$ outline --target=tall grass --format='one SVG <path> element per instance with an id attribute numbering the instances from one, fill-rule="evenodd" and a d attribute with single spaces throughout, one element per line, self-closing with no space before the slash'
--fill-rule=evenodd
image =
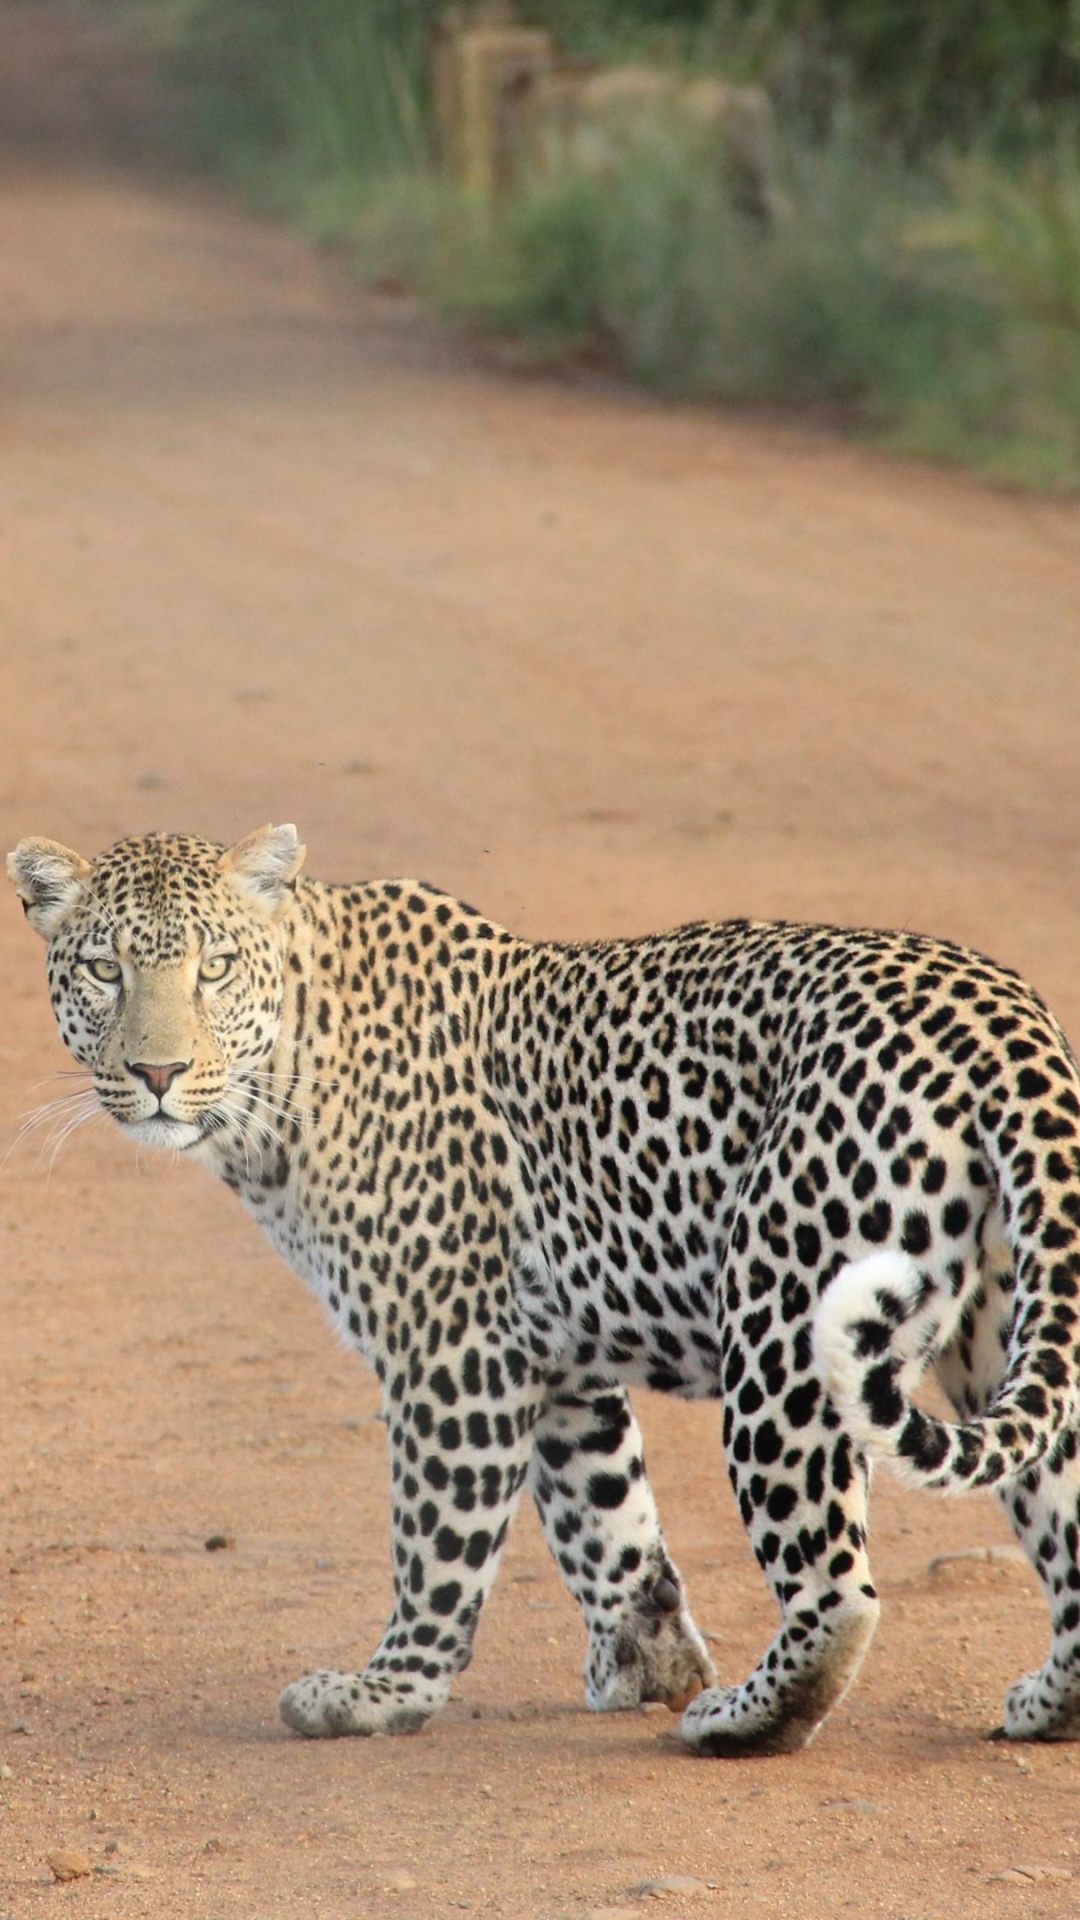
<path id="1" fill-rule="evenodd" d="M 360 183 L 429 163 L 430 145 L 425 93 L 429 26 L 434 0 L 255 0 L 194 0 L 180 37 L 180 63 L 198 91 L 202 145 L 210 156 L 272 191 L 303 203 L 310 189 L 314 199 L 334 188 L 351 198 Z"/>

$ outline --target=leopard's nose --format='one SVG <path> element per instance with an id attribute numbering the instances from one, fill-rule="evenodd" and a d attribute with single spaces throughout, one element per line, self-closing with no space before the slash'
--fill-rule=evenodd
<path id="1" fill-rule="evenodd" d="M 176 1078 L 190 1068 L 191 1062 L 176 1061 L 163 1064 L 154 1064 L 143 1062 L 125 1062 L 131 1074 L 143 1080 L 146 1084 L 158 1097 L 162 1098 Z"/>

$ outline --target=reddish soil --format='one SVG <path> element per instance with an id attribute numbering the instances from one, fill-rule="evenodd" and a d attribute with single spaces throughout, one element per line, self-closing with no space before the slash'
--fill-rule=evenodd
<path id="1" fill-rule="evenodd" d="M 144 72 L 91 16 L 0 3 L 0 813 L 6 841 L 41 832 L 92 851 L 127 832 L 167 825 L 232 838 L 270 818 L 298 820 L 324 877 L 420 872 L 530 934 L 616 933 L 731 912 L 912 925 L 973 942 L 1029 973 L 1080 1036 L 1080 509 L 1002 495 L 805 434 L 499 375 L 400 301 L 361 295 L 338 263 L 165 170 L 142 136 L 160 117 Z M 192 1167 L 134 1155 L 104 1120 L 42 1155 L 33 1136 L 10 1152 L 2 1174 L 0 1914 L 283 1920 L 305 1915 L 557 1919 L 613 1904 L 675 1915 L 1065 1916 L 1080 1904 L 1077 1748 L 989 1745 L 1007 1684 L 1044 1655 L 1045 1605 L 1025 1566 L 934 1557 L 1009 1539 L 995 1505 L 875 1490 L 874 1545 L 885 1618 L 855 1693 L 802 1756 L 731 1763 L 685 1758 L 663 1711 L 595 1718 L 581 1704 L 582 1632 L 529 1512 L 521 1512 L 472 1665 L 444 1717 L 418 1739 L 305 1744 L 276 1721 L 279 1686 L 316 1664 L 354 1665 L 377 1640 L 389 1589 L 384 1442 L 373 1385 L 231 1199 Z M 670 1538 L 724 1676 L 742 1677 L 772 1633 L 771 1611 L 722 1474 L 716 1410 L 643 1399 L 650 1463 Z M 0 903 L 5 1119 L 63 1091 L 38 946 L 11 897 Z M 658 1903 L 634 1890 L 657 1873 L 696 1875 L 706 1888 Z M 63 1847 L 86 1854 L 94 1874 L 59 1887 L 45 1857 Z M 995 1879 L 1023 1864 L 1076 1878 Z"/>

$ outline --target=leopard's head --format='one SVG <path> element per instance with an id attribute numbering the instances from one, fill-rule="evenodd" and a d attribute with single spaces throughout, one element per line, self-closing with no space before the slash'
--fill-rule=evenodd
<path id="1" fill-rule="evenodd" d="M 138 1142 L 181 1149 L 194 1148 L 224 1124 L 246 1076 L 268 1060 L 279 1036 L 284 1003 L 287 938 L 285 910 L 305 852 L 292 825 L 261 829 L 228 850 L 197 838 L 159 834 L 125 840 L 91 861 L 48 839 L 25 839 L 8 858 L 8 870 L 31 923 L 48 942 L 47 967 L 53 1005 L 62 1037 L 77 1061 L 89 1070 L 100 1103 Z"/>

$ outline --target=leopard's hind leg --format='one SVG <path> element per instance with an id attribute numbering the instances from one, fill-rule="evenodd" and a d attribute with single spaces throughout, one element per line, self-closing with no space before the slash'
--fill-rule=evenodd
<path id="1" fill-rule="evenodd" d="M 846 1435 L 839 1431 L 802 1450 L 794 1448 L 768 1467 L 754 1460 L 752 1440 L 748 1459 L 735 1459 L 731 1475 L 757 1558 L 769 1580 L 781 1611 L 781 1626 L 752 1675 L 741 1685 L 706 1690 L 690 1703 L 681 1722 L 682 1739 L 696 1752 L 718 1756 L 795 1751 L 806 1745 L 855 1680 L 881 1612 L 866 1552 L 866 1474 Z M 749 1429 L 737 1422 L 732 1435 L 734 1446 L 743 1451 Z"/>
<path id="2" fill-rule="evenodd" d="M 1042 1668 L 1017 1680 L 1006 1697 L 1003 1733 L 1013 1740 L 1064 1740 L 1080 1738 L 1080 1449 L 1075 1433 L 1068 1433 L 1052 1454 L 1001 1495 L 1007 1513 L 1042 1582 L 1051 1611 L 1052 1636 L 1050 1653 Z"/>
<path id="3" fill-rule="evenodd" d="M 779 1270 L 769 1240 L 744 1211 L 737 1218 L 731 1240 L 740 1253 L 724 1288 L 731 1305 L 724 1337 L 724 1441 L 728 1470 L 755 1555 L 772 1587 L 781 1615 L 780 1628 L 754 1671 L 743 1684 L 707 1690 L 689 1705 L 681 1724 L 682 1738 L 697 1752 L 719 1756 L 794 1751 L 806 1745 L 852 1684 L 874 1633 L 880 1612 L 866 1549 L 867 1471 L 816 1375 L 809 1332 L 818 1279 Z"/>

